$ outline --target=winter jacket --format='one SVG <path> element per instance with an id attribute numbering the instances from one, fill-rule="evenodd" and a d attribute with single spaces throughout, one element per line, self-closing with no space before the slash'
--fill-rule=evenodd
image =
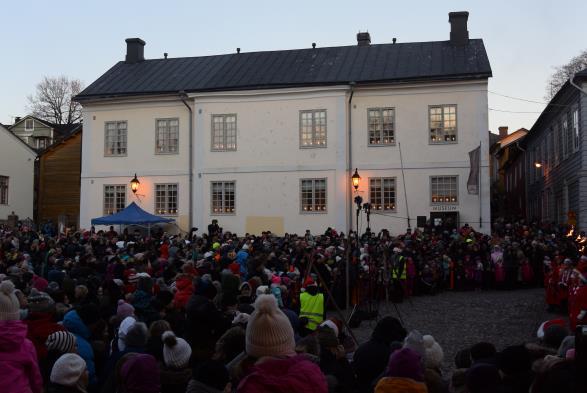
<path id="1" fill-rule="evenodd" d="M 66 314 L 63 320 L 63 325 L 68 331 L 76 336 L 78 354 L 85 360 L 89 376 L 90 384 L 94 384 L 97 382 L 95 370 L 94 355 L 93 349 L 90 343 L 91 332 L 81 319 L 76 310 L 72 310 Z"/>
<path id="2" fill-rule="evenodd" d="M 41 393 L 43 390 L 43 383 L 37 361 L 36 352 L 32 342 L 26 338 L 27 332 L 27 325 L 21 321 L 0 321 L 0 386 L 3 393 Z"/>
<path id="3" fill-rule="evenodd" d="M 240 383 L 237 389 L 237 393 L 253 393 L 262 392 L 285 393 L 296 392 L 319 393 L 328 393 L 328 388 L 326 379 L 317 365 L 301 354 L 292 358 L 267 360 L 253 366 L 251 373 L 244 378 Z"/>
<path id="4" fill-rule="evenodd" d="M 33 312 L 28 315 L 27 320 L 23 321 L 28 325 L 27 333 L 27 337 L 34 344 L 39 362 L 43 361 L 47 355 L 46 341 L 49 335 L 55 332 L 65 330 L 62 325 L 55 323 L 53 319 L 53 315 L 51 313 L 39 312 Z"/>
<path id="5" fill-rule="evenodd" d="M 236 260 L 239 265 L 240 265 L 240 269 L 241 277 L 246 278 L 247 276 L 248 269 L 247 268 L 247 261 L 249 256 L 248 252 L 244 250 L 240 250 L 236 255 Z"/>
<path id="6" fill-rule="evenodd" d="M 173 369 L 162 366 L 160 370 L 161 382 L 161 393 L 185 393 L 188 384 L 192 376 L 192 370 L 188 368 L 180 369 Z"/>
<path id="7" fill-rule="evenodd" d="M 185 308 L 193 292 L 192 278 L 188 275 L 179 277 L 176 281 L 176 287 L 177 291 L 174 296 L 173 303 L 175 308 L 181 309 Z"/>
<path id="8" fill-rule="evenodd" d="M 230 321 L 226 320 L 223 315 L 214 305 L 209 299 L 204 296 L 193 294 L 186 307 L 187 319 L 185 335 L 192 348 L 197 353 L 200 349 L 206 353 L 213 353 L 215 343 L 230 326 Z"/>
<path id="9" fill-rule="evenodd" d="M 186 390 L 185 393 L 223 393 L 222 391 L 200 382 L 192 379 L 189 382 Z"/>
<path id="10" fill-rule="evenodd" d="M 389 377 L 385 377 L 380 380 L 376 386 L 375 393 L 428 393 L 427 386 L 423 383 L 417 382 L 414 380 L 407 378 Z"/>

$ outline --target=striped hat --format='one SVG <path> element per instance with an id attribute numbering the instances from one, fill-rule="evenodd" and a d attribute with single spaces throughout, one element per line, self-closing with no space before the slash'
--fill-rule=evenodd
<path id="1" fill-rule="evenodd" d="M 74 353 L 76 349 L 76 337 L 72 333 L 65 331 L 58 331 L 49 335 L 45 344 L 49 351 L 54 350 L 58 351 L 62 353 Z"/>

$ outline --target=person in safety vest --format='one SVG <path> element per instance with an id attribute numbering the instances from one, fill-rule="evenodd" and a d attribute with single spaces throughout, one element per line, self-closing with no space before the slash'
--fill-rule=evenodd
<path id="1" fill-rule="evenodd" d="M 308 278 L 304 284 L 305 291 L 300 294 L 300 318 L 304 318 L 308 321 L 305 327 L 309 334 L 310 333 L 316 330 L 317 326 L 324 321 L 324 295 L 318 291 L 318 287 L 316 283 L 312 278 Z"/>
<path id="2" fill-rule="evenodd" d="M 391 290 L 392 294 L 392 301 L 399 302 L 403 301 L 403 298 L 406 291 L 407 265 L 406 266 L 407 258 L 401 254 L 402 250 L 398 247 L 394 247 L 393 251 L 393 255 L 391 259 L 391 280 L 392 286 Z"/>

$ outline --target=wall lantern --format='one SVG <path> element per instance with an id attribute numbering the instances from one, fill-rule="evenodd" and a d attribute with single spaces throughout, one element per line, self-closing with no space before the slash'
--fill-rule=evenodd
<path id="1" fill-rule="evenodd" d="M 136 173 L 135 172 L 134 178 L 130 181 L 131 189 L 134 195 L 137 192 L 140 185 L 140 183 L 137 177 Z"/>
<path id="2" fill-rule="evenodd" d="M 355 172 L 352 176 L 352 184 L 355 190 L 358 190 L 360 181 L 361 179 L 360 174 L 359 176 L 358 171 L 356 167 Z"/>
<path id="3" fill-rule="evenodd" d="M 534 165 L 536 168 L 540 168 L 542 167 L 542 163 L 540 162 L 535 162 Z"/>

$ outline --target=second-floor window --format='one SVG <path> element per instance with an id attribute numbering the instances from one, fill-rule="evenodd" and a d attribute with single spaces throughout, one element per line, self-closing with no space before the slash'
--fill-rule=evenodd
<path id="1" fill-rule="evenodd" d="M 118 212 L 122 210 L 126 207 L 126 185 L 105 185 L 103 198 L 104 204 L 104 215 L 110 215 Z"/>
<path id="2" fill-rule="evenodd" d="M 395 211 L 396 209 L 396 185 L 395 178 L 369 178 L 369 200 L 374 210 Z"/>
<path id="3" fill-rule="evenodd" d="M 395 144 L 395 113 L 393 108 L 372 108 L 368 110 L 368 123 L 369 145 L 391 145 Z"/>
<path id="4" fill-rule="evenodd" d="M 155 184 L 155 210 L 156 214 L 163 215 L 176 215 L 177 213 L 178 184 Z"/>
<path id="5" fill-rule="evenodd" d="M 236 151 L 237 123 L 237 119 L 235 114 L 223 114 L 219 115 L 212 115 L 212 151 Z"/>
<path id="6" fill-rule="evenodd" d="M 211 183 L 211 214 L 235 214 L 235 181 L 219 181 Z"/>
<path id="7" fill-rule="evenodd" d="M 127 121 L 114 121 L 110 122 L 105 122 L 105 156 L 125 156 L 127 153 Z"/>
<path id="8" fill-rule="evenodd" d="M 44 149 L 48 146 L 48 142 L 47 138 L 37 138 L 36 141 L 36 148 L 39 149 Z"/>
<path id="9" fill-rule="evenodd" d="M 300 148 L 315 147 L 326 147 L 327 143 L 327 133 L 326 110 L 305 110 L 300 112 Z"/>
<path id="10" fill-rule="evenodd" d="M 326 179 L 302 179 L 300 185 L 301 213 L 325 213 L 327 209 L 326 186 Z"/>
<path id="11" fill-rule="evenodd" d="M 574 109 L 572 112 L 572 122 L 573 146 L 573 150 L 578 152 L 580 140 L 579 135 L 579 120 L 578 109 Z"/>
<path id="12" fill-rule="evenodd" d="M 432 204 L 454 204 L 458 203 L 458 176 L 435 176 L 431 178 L 431 200 Z"/>
<path id="13" fill-rule="evenodd" d="M 32 119 L 26 119 L 25 122 L 25 131 L 33 131 L 34 129 L 34 120 Z"/>
<path id="14" fill-rule="evenodd" d="M 0 205 L 7 205 L 8 203 L 8 193 L 9 177 L 5 176 L 0 176 Z"/>
<path id="15" fill-rule="evenodd" d="M 438 106 L 429 106 L 429 127 L 430 131 L 429 142 L 433 144 L 452 143 L 457 141 L 457 105 L 438 105 Z"/>
<path id="16" fill-rule="evenodd" d="M 178 154 L 179 130 L 179 121 L 176 117 L 175 119 L 156 119 L 156 152 L 159 154 Z"/>

